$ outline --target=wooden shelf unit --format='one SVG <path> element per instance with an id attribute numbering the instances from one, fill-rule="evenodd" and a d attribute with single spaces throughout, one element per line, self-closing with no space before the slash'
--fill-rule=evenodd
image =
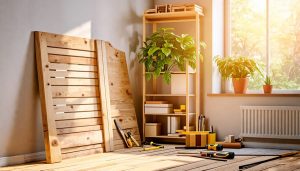
<path id="1" fill-rule="evenodd" d="M 147 117 L 166 116 L 176 116 L 185 117 L 185 121 L 186 129 L 189 130 L 190 122 L 190 116 L 195 116 L 195 123 L 193 124 L 198 131 L 198 119 L 200 112 L 200 17 L 203 16 L 203 13 L 194 11 L 189 11 L 187 12 L 172 12 L 164 13 L 148 14 L 144 14 L 143 19 L 143 42 L 147 41 L 146 40 L 146 28 L 147 28 L 146 24 L 152 24 L 152 30 L 153 32 L 157 31 L 157 24 L 164 23 L 172 23 L 191 22 L 195 22 L 195 36 L 194 38 L 196 46 L 196 53 L 197 57 L 196 64 L 196 68 L 194 72 L 189 71 L 187 68 L 186 71 L 172 71 L 171 74 L 185 74 L 186 76 L 185 84 L 186 84 L 186 94 L 157 94 L 156 88 L 154 88 L 154 91 L 150 93 L 146 93 L 146 84 L 147 84 L 145 76 L 146 73 L 144 64 L 143 66 L 143 140 L 145 141 L 146 138 L 154 138 L 176 140 L 184 140 L 186 137 L 179 137 L 164 135 L 155 136 L 149 137 L 145 137 L 145 125 Z M 147 99 L 156 97 L 161 97 L 165 98 L 170 97 L 185 98 L 186 112 L 185 114 L 145 114 L 145 103 Z M 189 78 L 191 74 L 195 76 L 193 80 L 193 84 L 195 84 L 194 92 L 190 94 L 189 87 L 190 83 Z M 194 107 L 194 113 L 190 113 L 190 98 L 193 97 L 195 102 Z M 156 87 L 156 79 L 153 79 L 153 86 Z M 188 61 L 186 64 L 186 68 L 190 67 L 189 66 Z"/>

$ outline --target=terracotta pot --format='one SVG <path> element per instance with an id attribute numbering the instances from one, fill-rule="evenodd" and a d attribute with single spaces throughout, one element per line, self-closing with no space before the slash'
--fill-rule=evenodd
<path id="1" fill-rule="evenodd" d="M 272 93 L 272 85 L 263 85 L 264 94 L 268 94 Z"/>
<path id="2" fill-rule="evenodd" d="M 248 83 L 249 82 L 248 78 L 232 78 L 233 85 L 234 89 L 234 92 L 237 94 L 245 94 L 247 89 Z"/>

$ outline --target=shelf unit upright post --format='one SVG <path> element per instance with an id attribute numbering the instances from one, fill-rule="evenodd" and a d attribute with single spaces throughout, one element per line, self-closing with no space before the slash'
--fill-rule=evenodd
<path id="1" fill-rule="evenodd" d="M 203 98 L 200 94 L 201 89 L 200 86 L 200 16 L 204 16 L 201 12 L 193 11 L 186 11 L 184 12 L 174 12 L 162 13 L 148 14 L 144 14 L 143 19 L 143 42 L 147 41 L 146 40 L 146 24 L 152 24 L 152 30 L 154 33 L 157 29 L 157 24 L 162 23 L 167 23 L 190 22 L 195 22 L 195 34 L 196 56 L 197 56 L 196 61 L 196 69 L 194 73 L 189 72 L 189 64 L 190 63 L 186 62 L 186 71 L 182 72 L 173 72 L 170 74 L 185 74 L 186 76 L 185 85 L 186 83 L 186 94 L 157 94 L 156 85 L 156 78 L 153 79 L 153 94 L 146 94 L 146 80 L 145 75 L 146 73 L 144 64 L 143 66 L 143 125 L 143 141 L 145 141 L 145 126 L 146 122 L 145 107 L 145 103 L 148 97 L 185 97 L 186 113 L 184 114 L 168 114 L 165 116 L 185 116 L 186 126 L 186 130 L 189 130 L 190 120 L 190 97 L 195 97 L 195 127 L 198 132 L 198 120 L 200 112 L 203 110 L 202 102 Z M 195 74 L 195 80 L 193 81 L 195 85 L 195 92 L 191 94 L 189 90 L 190 81 L 189 80 L 190 74 Z M 148 137 L 151 138 L 155 138 L 176 139 L 186 139 L 182 137 L 156 136 L 158 137 Z M 154 114 L 150 116 L 155 116 Z"/>

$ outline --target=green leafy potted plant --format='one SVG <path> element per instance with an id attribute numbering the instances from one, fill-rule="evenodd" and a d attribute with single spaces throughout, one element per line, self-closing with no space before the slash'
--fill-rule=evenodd
<path id="1" fill-rule="evenodd" d="M 253 76 L 256 71 L 261 72 L 255 60 L 251 59 L 247 57 L 227 57 L 223 58 L 219 56 L 215 56 L 215 61 L 218 67 L 220 73 L 223 78 L 227 79 L 232 78 L 233 85 L 235 94 L 242 94 L 246 93 L 247 88 L 249 80 L 248 79 L 249 76 Z"/>
<path id="2" fill-rule="evenodd" d="M 273 88 L 271 81 L 271 77 L 267 75 L 266 76 L 264 81 L 265 85 L 263 85 L 263 89 L 265 94 L 269 94 L 272 93 L 272 86 Z"/>
<path id="3" fill-rule="evenodd" d="M 189 62 L 189 66 L 195 70 L 196 64 L 196 49 L 194 40 L 192 36 L 186 34 L 178 35 L 172 32 L 173 28 L 162 28 L 152 34 L 149 38 L 148 36 L 145 43 L 144 41 L 144 47 L 142 47 L 138 53 L 139 62 L 145 64 L 146 74 L 146 79 L 149 80 L 152 76 L 157 77 L 162 74 L 165 82 L 169 84 L 171 79 L 171 70 L 176 66 L 182 71 L 186 70 L 185 65 L 185 61 Z M 199 44 L 203 47 L 205 47 L 204 43 Z M 203 58 L 203 57 L 200 53 L 200 57 Z"/>

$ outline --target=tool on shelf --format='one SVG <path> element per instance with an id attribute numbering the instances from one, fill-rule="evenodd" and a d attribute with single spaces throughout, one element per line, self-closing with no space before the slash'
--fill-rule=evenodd
<path id="1" fill-rule="evenodd" d="M 139 144 L 132 135 L 132 133 L 130 131 L 126 132 L 124 132 L 118 121 L 115 119 L 114 118 L 114 122 L 117 128 L 117 129 L 125 143 L 128 148 L 129 148 L 133 147 L 133 143 L 137 146 L 139 146 Z"/>
<path id="2" fill-rule="evenodd" d="M 143 151 L 157 150 L 158 149 L 164 148 L 164 146 L 163 145 L 152 142 L 153 141 L 149 142 L 145 141 L 143 144 Z"/>

